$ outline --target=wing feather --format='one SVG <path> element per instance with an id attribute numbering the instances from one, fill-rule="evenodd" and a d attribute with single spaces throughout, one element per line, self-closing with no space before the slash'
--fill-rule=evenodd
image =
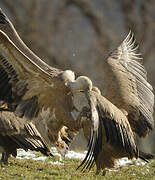
<path id="1" fill-rule="evenodd" d="M 102 146 L 102 126 L 99 124 L 101 123 L 98 112 L 97 108 L 94 102 L 95 101 L 94 97 L 91 97 L 89 93 L 86 93 L 86 96 L 88 100 L 88 104 L 90 105 L 90 114 L 91 126 L 91 130 L 90 137 L 88 145 L 88 151 L 84 159 L 78 168 L 81 168 L 79 167 L 83 166 L 83 169 L 81 170 L 88 169 L 90 170 L 94 163 L 97 159 L 98 154 L 101 150 Z"/>
<path id="2" fill-rule="evenodd" d="M 153 90 L 152 86 L 148 83 L 147 78 L 147 73 L 142 63 L 141 54 L 137 53 L 138 46 L 135 46 L 135 41 L 133 33 L 130 32 L 125 40 L 121 44 L 104 62 L 104 66 L 105 74 L 107 77 L 107 84 L 106 88 L 107 88 L 106 92 L 105 97 L 118 107 L 118 108 L 123 109 L 128 113 L 128 118 L 133 131 L 137 133 L 140 137 L 145 135 L 153 128 L 154 124 L 153 116 L 154 98 Z"/>
<path id="3" fill-rule="evenodd" d="M 93 93 L 88 93 L 87 96 L 90 107 L 91 117 L 90 115 L 91 125 L 91 131 L 90 138 L 88 146 L 88 151 L 85 158 L 84 159 L 78 168 L 82 166 L 83 166 L 83 171 L 84 169 L 88 169 L 90 170 L 93 165 L 97 160 L 99 154 L 102 150 L 103 143 L 103 126 L 105 131 L 106 137 L 106 142 L 108 143 L 115 148 L 116 147 L 122 150 L 128 154 L 128 157 L 138 157 L 138 152 L 136 144 L 134 138 L 134 136 L 129 123 L 125 115 L 115 106 L 107 100 L 102 96 L 92 92 Z"/>
<path id="4" fill-rule="evenodd" d="M 13 25 L 9 19 L 2 10 L 1 8 L 0 11 L 0 30 L 4 32 L 10 39 L 15 45 L 21 51 L 30 59 L 39 67 L 46 73 L 50 75 L 51 77 L 55 77 L 56 74 L 60 72 L 60 70 L 56 68 L 50 66 L 42 60 L 35 54 L 30 50 L 22 40 L 18 34 L 16 30 Z"/>
<path id="5" fill-rule="evenodd" d="M 0 101 L 3 101 L 8 104 L 9 107 L 20 117 L 24 116 L 31 119 L 36 116 L 39 106 L 40 105 L 38 101 L 39 97 L 45 99 L 40 102 L 44 107 L 50 104 L 49 100 L 46 100 L 49 94 L 52 94 L 52 92 L 57 93 L 55 89 L 59 86 L 64 86 L 63 82 L 58 77 L 61 71 L 57 71 L 55 74 L 55 79 L 52 75 L 52 77 L 39 66 L 21 52 L 7 36 L 7 35 L 0 31 L 0 72 L 1 70 L 0 77 Z M 61 89 L 60 87 L 60 91 L 64 91 L 67 89 Z M 53 88 L 52 85 L 54 86 L 55 83 L 56 87 Z"/>

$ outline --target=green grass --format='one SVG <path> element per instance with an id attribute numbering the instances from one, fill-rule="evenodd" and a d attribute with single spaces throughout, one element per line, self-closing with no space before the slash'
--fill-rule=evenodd
<path id="1" fill-rule="evenodd" d="M 34 179 L 35 180 L 41 179 L 44 180 L 60 180 L 58 179 L 65 180 L 92 180 L 96 179 L 123 180 L 150 180 L 155 180 L 155 160 L 151 160 L 150 163 L 147 164 L 143 166 L 131 165 L 125 166 L 114 171 L 109 171 L 104 178 L 100 175 L 96 176 L 95 173 L 95 168 L 89 172 L 82 173 L 80 170 L 76 170 L 77 166 L 82 162 L 78 160 L 68 159 L 65 160 L 65 165 L 54 165 L 49 162 L 53 161 L 57 161 L 59 159 L 56 157 L 52 158 L 49 158 L 46 162 L 30 160 L 21 160 L 13 158 L 11 158 L 10 157 L 8 166 L 1 165 L 0 172 L 0 179 L 7 180 L 13 180 L 11 179 L 21 180 L 25 179 L 30 180 Z"/>

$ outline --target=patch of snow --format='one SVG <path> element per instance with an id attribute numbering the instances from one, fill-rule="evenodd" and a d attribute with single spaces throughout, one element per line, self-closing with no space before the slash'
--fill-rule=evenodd
<path id="1" fill-rule="evenodd" d="M 131 164 L 129 165 L 133 164 L 132 160 L 130 160 L 127 158 L 122 158 L 116 161 L 116 166 L 119 167 L 127 165 Z"/>
<path id="2" fill-rule="evenodd" d="M 68 151 L 65 155 L 66 158 L 73 159 L 84 159 L 85 155 L 86 155 L 87 151 L 86 151 L 83 153 L 76 152 L 71 150 L 72 151 Z M 54 146 L 53 148 L 52 146 L 51 151 L 54 156 L 58 156 L 61 160 L 61 155 L 60 154 Z"/>
<path id="3" fill-rule="evenodd" d="M 136 159 L 138 160 L 135 160 L 135 164 L 139 166 L 144 166 L 147 162 L 144 161 L 140 159 Z"/>
<path id="4" fill-rule="evenodd" d="M 27 152 L 23 150 L 19 149 L 21 150 L 18 150 L 18 153 L 16 154 L 18 154 L 16 158 L 19 159 L 28 159 L 39 160 L 44 161 L 48 158 L 45 156 L 38 156 L 33 152 L 29 151 Z"/>
<path id="5" fill-rule="evenodd" d="M 138 166 L 143 166 L 147 163 L 145 162 L 140 159 L 136 159 L 130 160 L 127 158 L 122 158 L 117 161 L 116 162 L 116 166 L 119 167 L 129 165 L 133 165 L 134 164 Z"/>
<path id="6" fill-rule="evenodd" d="M 16 158 L 19 159 L 27 159 L 40 160 L 44 161 L 49 157 L 43 156 L 39 156 L 39 157 L 34 153 L 36 152 L 30 151 L 27 152 L 21 149 L 19 149 L 17 154 L 18 154 Z M 83 153 L 81 153 L 73 151 L 68 151 L 65 156 L 66 158 L 75 159 L 84 159 L 85 155 L 86 155 L 86 151 Z M 54 156 L 58 156 L 60 161 L 62 161 L 62 157 L 61 155 L 57 150 L 57 149 L 53 147 L 51 150 L 51 151 Z"/>
<path id="7" fill-rule="evenodd" d="M 59 161 L 51 162 L 53 161 L 49 162 L 50 164 L 57 165 L 64 165 L 64 163 Z"/>
<path id="8" fill-rule="evenodd" d="M 37 156 L 33 153 L 28 151 L 29 152 L 27 152 L 23 150 L 18 150 L 17 157 L 15 158 L 20 159 L 32 159 L 36 157 Z"/>
<path id="9" fill-rule="evenodd" d="M 46 161 L 47 159 L 47 157 L 45 156 L 41 156 L 37 157 L 34 157 L 33 160 L 37 160 Z"/>
<path id="10" fill-rule="evenodd" d="M 19 149 L 17 154 L 17 159 L 27 159 L 40 160 L 44 162 L 46 161 L 48 157 L 44 156 L 38 156 L 35 152 L 31 151 L 29 151 L 27 152 L 21 149 Z M 120 167 L 128 165 L 132 165 L 143 166 L 147 163 L 145 162 L 140 159 L 136 159 L 130 160 L 127 158 L 121 158 L 121 159 L 116 161 L 116 167 Z M 73 151 L 68 151 L 65 156 L 66 158 L 73 159 L 82 159 L 80 160 L 84 159 L 87 152 L 88 151 L 86 151 L 82 153 L 77 152 Z M 59 161 L 53 162 L 52 161 L 49 163 L 59 165 L 64 165 L 63 158 L 54 146 L 53 148 L 52 146 L 51 151 L 54 156 L 58 156 L 59 157 Z M 147 169 L 149 170 L 149 165 L 147 165 Z"/>
<path id="11" fill-rule="evenodd" d="M 68 153 L 64 156 L 71 159 L 84 159 L 85 156 L 87 152 L 86 151 L 83 153 L 81 153 L 73 151 L 68 151 Z"/>

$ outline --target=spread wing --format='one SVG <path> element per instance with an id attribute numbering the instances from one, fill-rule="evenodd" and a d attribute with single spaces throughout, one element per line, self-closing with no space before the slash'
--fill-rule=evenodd
<path id="1" fill-rule="evenodd" d="M 0 101 L 7 103 L 9 108 L 12 108 L 12 111 L 16 111 L 15 110 L 19 111 L 23 110 L 24 112 L 19 112 L 20 116 L 26 115 L 30 117 L 34 115 L 38 112 L 38 111 L 39 110 L 34 108 L 38 106 L 38 98 L 41 97 L 41 94 L 47 93 L 47 97 L 49 91 L 55 90 L 56 89 L 51 87 L 55 84 L 58 86 L 62 84 L 59 80 L 50 78 L 39 66 L 30 59 L 23 54 L 4 33 L 0 31 L 0 87 Z M 58 71 L 59 72 L 55 73 L 55 77 L 57 77 L 60 72 Z M 26 109 L 24 110 L 24 106 L 25 106 Z M 29 105 L 31 104 L 32 106 Z"/>
<path id="2" fill-rule="evenodd" d="M 130 158 L 139 156 L 138 155 L 138 151 L 135 143 L 134 136 L 129 123 L 125 115 L 115 106 L 102 96 L 93 92 L 88 94 L 87 96 L 90 107 L 90 109 L 91 133 L 89 142 L 88 147 L 88 151 L 85 158 L 79 167 L 83 166 L 84 165 L 83 169 L 85 168 L 90 170 L 94 163 L 97 159 L 99 154 L 102 150 L 102 146 L 104 146 L 104 139 L 105 139 L 107 143 L 108 143 L 115 148 L 116 148 L 127 153 Z M 105 133 L 105 138 L 104 136 Z"/>
<path id="3" fill-rule="evenodd" d="M 72 105 L 71 95 L 68 94 L 69 90 L 65 85 L 61 78 L 61 74 L 62 72 L 58 70 L 53 72 L 52 77 L 48 73 L 19 50 L 14 44 L 7 36 L 7 35 L 0 30 L 0 102 L 6 106 L 6 110 L 13 112 L 19 117 L 24 118 L 29 121 L 29 120 L 33 120 L 39 131 L 45 140 L 49 144 L 51 145 L 57 140 L 56 135 L 61 128 L 62 124 L 68 126 L 68 124 L 72 123 L 72 118 L 70 114 Z"/>
<path id="4" fill-rule="evenodd" d="M 8 112 L 4 111 L 6 112 L 0 112 L 0 140 L 1 138 L 0 145 L 3 146 L 3 145 L 7 148 L 9 148 L 10 144 L 8 147 L 6 147 L 9 142 L 15 147 L 18 148 L 22 148 L 27 151 L 28 149 L 32 150 L 39 151 L 46 155 L 50 155 L 50 151 L 43 140 L 40 134 L 37 130 L 35 126 L 31 123 L 26 123 L 26 122 L 23 118 L 19 118 L 15 116 L 12 112 Z"/>
<path id="5" fill-rule="evenodd" d="M 147 73 L 142 63 L 142 59 L 139 54 L 136 53 L 138 46 L 135 46 L 135 42 L 133 34 L 130 32 L 126 39 L 122 43 L 104 62 L 104 69 L 105 75 L 107 79 L 105 97 L 119 108 L 125 110 L 128 114 L 128 118 L 133 131 L 137 133 L 141 137 L 146 135 L 153 127 L 154 122 L 153 119 L 153 115 L 154 97 L 153 90 L 152 86 L 148 83 L 147 78 Z"/>
<path id="6" fill-rule="evenodd" d="M 9 19 L 2 10 L 1 8 L 0 10 L 0 30 L 4 32 L 16 46 L 19 49 L 28 57 L 40 67 L 42 67 L 40 68 L 46 72 L 47 73 L 51 75 L 49 76 L 54 76 L 55 72 L 59 71 L 57 70 L 59 69 L 50 66 L 43 61 L 35 54 L 29 49 L 20 37 L 17 32 L 13 25 Z"/>

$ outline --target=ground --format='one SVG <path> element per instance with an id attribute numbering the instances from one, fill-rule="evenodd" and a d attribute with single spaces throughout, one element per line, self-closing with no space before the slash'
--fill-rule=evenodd
<path id="1" fill-rule="evenodd" d="M 96 176 L 95 173 L 95 168 L 93 169 L 89 172 L 84 172 L 84 173 L 79 170 L 76 170 L 77 166 L 81 163 L 81 159 L 75 159 L 65 158 L 65 163 L 62 162 L 58 156 L 48 158 L 40 156 L 42 155 L 38 153 L 33 154 L 29 153 L 25 160 L 25 155 L 22 155 L 20 151 L 19 154 L 17 158 L 10 157 L 8 166 L 1 165 L 0 172 L 0 179 L 7 180 L 11 180 L 15 179 L 18 180 L 29 179 L 33 180 L 33 179 L 37 180 L 41 179 L 50 180 L 60 180 L 58 179 L 65 180 L 82 180 L 80 179 L 86 180 L 103 179 L 112 180 L 110 179 L 117 180 L 140 180 L 151 180 L 155 179 L 155 160 L 151 160 L 150 163 L 143 163 L 142 161 L 138 160 L 130 161 L 126 161 L 126 159 L 122 160 L 118 163 L 119 165 L 116 169 L 108 171 L 105 177 L 104 178 L 100 175 Z"/>

